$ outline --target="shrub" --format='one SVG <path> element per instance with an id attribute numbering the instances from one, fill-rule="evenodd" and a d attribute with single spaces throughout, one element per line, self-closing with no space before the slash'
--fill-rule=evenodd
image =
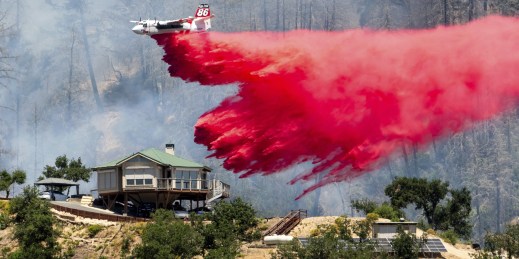
<path id="1" fill-rule="evenodd" d="M 435 233 L 437 232 L 430 228 L 428 229 L 426 230 L 428 231 L 426 231 L 428 235 L 438 235 Z"/>
<path id="2" fill-rule="evenodd" d="M 320 232 L 318 228 L 314 228 L 316 229 L 312 229 L 310 232 L 310 236 L 312 237 L 319 236 L 320 234 Z"/>
<path id="3" fill-rule="evenodd" d="M 0 201 L 0 211 L 5 211 L 5 212 L 9 211 L 9 201 L 1 200 Z"/>
<path id="4" fill-rule="evenodd" d="M 131 237 L 127 236 L 125 236 L 122 242 L 121 249 L 121 253 L 122 257 L 124 257 L 129 253 L 130 249 L 131 241 L 132 241 Z"/>
<path id="5" fill-rule="evenodd" d="M 428 229 L 432 229 L 430 225 L 423 219 L 425 218 L 420 218 L 417 223 L 417 227 L 420 229 L 424 230 Z"/>
<path id="6" fill-rule="evenodd" d="M 146 226 L 146 222 L 136 222 L 138 223 L 134 223 L 129 227 L 130 231 L 133 231 L 139 235 L 142 235 L 143 231 L 144 230 Z"/>
<path id="7" fill-rule="evenodd" d="M 448 230 L 439 234 L 440 237 L 449 243 L 453 245 L 454 245 L 457 243 L 459 238 L 457 234 L 452 230 Z"/>
<path id="8" fill-rule="evenodd" d="M 359 237 L 362 242 L 366 241 L 369 237 L 371 232 L 372 224 L 372 222 L 368 220 L 360 220 L 362 221 L 358 221 L 354 226 L 353 224 L 353 232 Z"/>
<path id="9" fill-rule="evenodd" d="M 88 226 L 87 230 L 88 232 L 88 236 L 91 238 L 95 237 L 102 229 L 103 231 L 103 226 L 99 225 L 95 224 L 97 225 L 92 225 Z"/>
<path id="10" fill-rule="evenodd" d="M 12 254 L 13 258 L 53 258 L 58 255 L 60 249 L 56 239 L 59 235 L 59 232 L 53 228 L 54 219 L 47 201 L 38 198 L 38 192 L 37 188 L 26 187 L 23 191 L 23 194 L 12 199 L 10 203 L 10 213 L 14 215 L 13 221 L 15 225 L 13 233 L 14 238 L 18 241 L 19 249 Z"/>
<path id="11" fill-rule="evenodd" d="M 345 240 L 352 240 L 353 226 L 352 228 L 351 220 L 349 219 L 345 216 L 341 216 L 335 220 L 335 225 L 339 234 L 339 238 Z M 334 229 L 329 229 L 332 230 Z"/>
<path id="12" fill-rule="evenodd" d="M 380 216 L 376 213 L 368 213 L 366 217 L 367 220 L 373 222 L 379 219 Z"/>
<path id="13" fill-rule="evenodd" d="M 501 256 L 505 254 L 508 255 L 508 258 L 519 258 L 519 225 L 508 225 L 504 233 L 499 233 L 493 234 L 489 233 L 484 236 L 485 244 L 484 253 L 480 253 L 481 256 L 487 256 L 489 257 L 477 257 L 480 258 L 493 258 L 489 256 L 491 256 L 501 258 Z"/>
<path id="14" fill-rule="evenodd" d="M 419 255 L 420 249 L 422 245 L 426 240 L 426 236 L 421 239 L 416 238 L 414 235 L 406 233 L 403 229 L 399 227 L 398 229 L 398 233 L 394 239 L 391 242 L 392 247 L 396 258 L 417 259 Z"/>
<path id="15" fill-rule="evenodd" d="M 251 239 L 254 240 L 261 240 L 262 236 L 262 232 L 259 230 L 257 229 L 253 231 L 251 235 Z"/>
<path id="16" fill-rule="evenodd" d="M 152 214 L 152 222 L 147 224 L 143 231 L 142 238 L 142 244 L 138 245 L 133 251 L 133 256 L 137 258 L 191 258 L 198 255 L 202 255 L 203 237 L 189 225 L 179 220 L 175 220 L 172 212 L 164 209 L 160 209 Z"/>
<path id="17" fill-rule="evenodd" d="M 63 254 L 61 258 L 65 259 L 68 258 L 73 258 L 75 254 L 75 250 L 74 247 L 70 246 L 69 246 L 65 252 Z"/>
<path id="18" fill-rule="evenodd" d="M 382 218 L 390 219 L 390 220 L 395 222 L 399 221 L 399 217 L 403 217 L 403 213 L 400 210 L 396 209 L 389 204 L 387 203 L 383 203 L 374 210 L 373 212 L 377 214 Z"/>
<path id="19" fill-rule="evenodd" d="M 264 222 L 263 224 L 259 225 L 257 229 L 261 231 L 266 231 L 268 228 L 268 224 L 267 226 Z"/>
<path id="20" fill-rule="evenodd" d="M 10 221 L 9 215 L 6 213 L 4 213 L 0 212 L 0 230 L 6 229 L 8 225 L 9 225 Z"/>
<path id="21" fill-rule="evenodd" d="M 5 247 L 3 247 L 0 252 L 1 254 L 1 258 L 8 258 L 8 255 L 11 250 L 11 247 L 7 246 Z"/>

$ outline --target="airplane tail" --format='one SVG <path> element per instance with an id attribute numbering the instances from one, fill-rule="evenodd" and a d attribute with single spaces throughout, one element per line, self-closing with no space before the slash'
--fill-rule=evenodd
<path id="1" fill-rule="evenodd" d="M 211 18 L 215 16 L 210 12 L 209 4 L 200 4 L 197 9 L 195 13 L 195 18 L 192 23 L 191 28 L 192 31 L 206 31 L 210 29 L 211 29 Z"/>
<path id="2" fill-rule="evenodd" d="M 197 9 L 195 13 L 195 18 L 211 17 L 211 14 L 210 9 L 208 4 L 200 4 Z"/>

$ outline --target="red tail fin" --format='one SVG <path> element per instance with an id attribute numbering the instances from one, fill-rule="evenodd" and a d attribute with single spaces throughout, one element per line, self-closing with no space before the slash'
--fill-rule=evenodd
<path id="1" fill-rule="evenodd" d="M 200 4 L 198 7 L 198 8 L 195 13 L 195 18 L 202 17 L 210 17 L 211 13 L 210 14 L 210 9 L 208 4 Z"/>

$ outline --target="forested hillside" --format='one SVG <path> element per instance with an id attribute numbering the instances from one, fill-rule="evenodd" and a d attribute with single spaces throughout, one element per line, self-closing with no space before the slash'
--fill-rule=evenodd
<path id="1" fill-rule="evenodd" d="M 38 177 L 46 164 L 52 164 L 54 157 L 65 154 L 70 157 L 81 157 L 88 166 L 93 166 L 148 147 L 161 147 L 166 143 L 176 143 L 177 155 L 203 163 L 213 168 L 216 177 L 232 184 L 232 196 L 240 196 L 252 203 L 260 213 L 267 216 L 285 214 L 288 209 L 305 208 L 312 214 L 354 214 L 349 204 L 352 199 L 369 198 L 379 201 L 385 199 L 383 188 L 396 176 L 438 178 L 450 182 L 452 187 L 466 186 L 472 191 L 474 234 L 477 238 L 488 230 L 501 231 L 506 223 L 519 215 L 519 108 L 493 120 L 484 122 L 466 131 L 435 142 L 428 148 L 403 148 L 398 156 L 391 159 L 379 170 L 348 182 L 341 182 L 320 189 L 298 201 L 293 200 L 306 186 L 287 186 L 287 182 L 295 175 L 309 171 L 309 165 L 302 164 L 278 175 L 240 179 L 221 168 L 221 161 L 204 158 L 210 153 L 193 142 L 193 127 L 198 117 L 237 90 L 233 85 L 205 87 L 170 77 L 166 65 L 161 59 L 163 52 L 151 38 L 133 34 L 129 21 L 141 18 L 174 19 L 193 15 L 199 1 L 112 0 L 108 1 L 68 0 L 29 1 L 25 0 L 0 0 L 0 84 L 0 169 L 24 169 L 28 174 L 27 182 L 31 183 Z M 424 1 L 398 0 L 216 0 L 208 2 L 214 15 L 213 30 L 227 32 L 251 31 L 326 30 L 332 31 L 365 28 L 376 30 L 419 29 L 461 24 L 489 15 L 515 16 L 519 9 L 519 0 L 446 0 Z M 20 187 L 16 187 L 14 193 L 20 193 Z M 92 186 L 81 191 L 89 192 Z"/>

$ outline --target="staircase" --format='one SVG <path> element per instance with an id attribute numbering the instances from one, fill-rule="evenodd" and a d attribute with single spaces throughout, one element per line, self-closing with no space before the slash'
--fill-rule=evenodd
<path id="1" fill-rule="evenodd" d="M 218 199 L 228 198 L 230 195 L 230 185 L 226 184 L 221 181 L 213 179 L 209 184 L 209 189 L 210 191 L 207 195 L 205 203 L 209 204 Z"/>
<path id="2" fill-rule="evenodd" d="M 276 235 L 286 235 L 300 223 L 302 219 L 303 218 L 307 216 L 307 211 L 305 210 L 292 210 L 291 212 L 286 215 L 286 216 L 273 226 L 266 230 L 263 234 L 263 236 Z"/>

